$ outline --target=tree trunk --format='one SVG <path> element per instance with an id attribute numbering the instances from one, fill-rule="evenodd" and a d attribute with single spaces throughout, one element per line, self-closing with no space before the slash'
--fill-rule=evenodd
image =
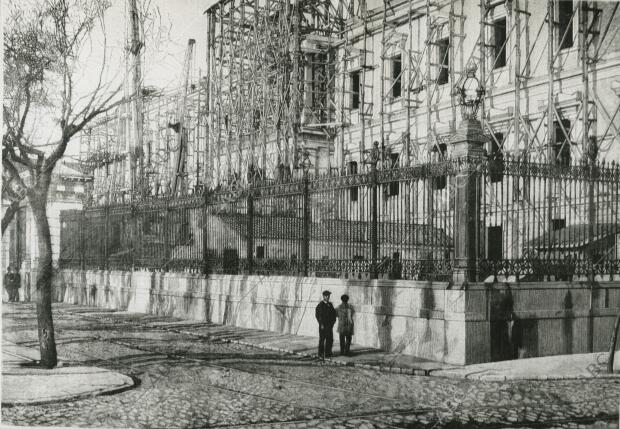
<path id="1" fill-rule="evenodd" d="M 618 332 L 620 328 L 620 312 L 617 317 L 615 322 L 611 340 L 610 345 L 608 360 L 607 367 L 607 373 L 613 373 L 613 367 L 615 355 L 616 344 L 617 342 Z"/>
<path id="2" fill-rule="evenodd" d="M 51 236 L 46 210 L 46 206 L 51 172 L 40 173 L 39 182 L 36 187 L 29 195 L 29 200 L 37 228 L 38 247 L 39 253 L 36 278 L 36 306 L 38 326 L 38 335 L 40 347 L 41 365 L 46 368 L 54 368 L 57 364 L 57 356 L 52 315 L 52 280 L 53 276 Z"/>

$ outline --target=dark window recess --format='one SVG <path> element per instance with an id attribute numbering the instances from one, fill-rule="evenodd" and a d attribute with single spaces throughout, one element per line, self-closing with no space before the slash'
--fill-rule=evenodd
<path id="1" fill-rule="evenodd" d="M 255 130 L 256 130 L 260 129 L 261 123 L 261 114 L 260 110 L 256 109 L 254 110 L 253 119 L 253 126 Z"/>
<path id="2" fill-rule="evenodd" d="M 501 133 L 495 133 L 494 136 L 491 140 L 491 145 L 489 157 L 489 169 L 490 179 L 491 183 L 501 182 L 503 180 L 504 170 L 504 162 L 503 153 L 501 149 L 501 145 L 503 145 L 504 135 Z"/>
<path id="3" fill-rule="evenodd" d="M 223 251 L 223 270 L 224 274 L 237 274 L 239 269 L 239 257 L 237 249 L 225 248 Z"/>
<path id="4" fill-rule="evenodd" d="M 440 176 L 436 176 L 432 178 L 433 189 L 437 190 L 441 190 L 446 188 L 447 180 L 445 174 Z M 445 160 L 447 148 L 446 144 L 442 143 L 433 147 L 432 152 L 439 153 L 439 162 Z"/>
<path id="5" fill-rule="evenodd" d="M 399 182 L 397 181 L 393 181 L 388 184 L 388 187 L 387 192 L 388 196 L 395 196 L 399 194 Z M 390 156 L 390 168 L 398 168 L 399 166 L 399 154 L 397 153 L 391 153 Z"/>
<path id="6" fill-rule="evenodd" d="M 399 154 L 397 153 L 391 153 L 390 156 L 390 167 L 393 168 L 398 168 L 399 166 Z"/>
<path id="7" fill-rule="evenodd" d="M 359 108 L 360 102 L 360 78 L 361 74 L 360 71 L 355 71 L 350 74 L 351 81 L 351 109 L 355 109 Z"/>
<path id="8" fill-rule="evenodd" d="M 265 258 L 265 250 L 264 246 L 257 246 L 256 249 L 256 257 L 257 259 L 261 259 Z"/>
<path id="9" fill-rule="evenodd" d="M 402 63 L 401 56 L 399 55 L 391 59 L 392 81 L 391 94 L 393 98 L 397 98 L 401 96 L 402 90 Z"/>
<path id="10" fill-rule="evenodd" d="M 449 77 L 449 38 L 438 40 L 437 45 L 437 51 L 438 55 L 437 62 L 439 68 L 437 78 L 437 84 L 440 85 L 448 83 Z"/>
<path id="11" fill-rule="evenodd" d="M 494 22 L 493 27 L 494 38 L 493 42 L 494 54 L 494 61 L 493 68 L 498 68 L 506 66 L 506 18 Z"/>
<path id="12" fill-rule="evenodd" d="M 563 229 L 566 227 L 566 219 L 562 219 L 564 218 L 560 219 L 552 219 L 552 227 L 553 231 L 555 231 Z"/>
<path id="13" fill-rule="evenodd" d="M 358 201 L 358 186 L 354 186 L 349 188 L 349 191 L 350 199 L 353 203 Z M 358 173 L 357 165 L 358 165 L 356 161 L 350 161 L 348 164 L 348 174 L 352 175 Z"/>
<path id="14" fill-rule="evenodd" d="M 487 259 L 492 260 L 501 260 L 502 258 L 503 239 L 502 228 L 501 226 L 490 226 L 487 230 Z"/>
<path id="15" fill-rule="evenodd" d="M 555 134 L 555 143 L 553 148 L 554 152 L 554 159 L 557 164 L 564 166 L 569 166 L 571 163 L 571 142 L 566 139 L 566 135 L 562 130 L 562 126 L 568 135 L 570 128 L 571 124 L 569 120 L 563 119 L 560 126 L 559 122 L 554 122 Z"/>
<path id="16" fill-rule="evenodd" d="M 560 0 L 558 4 L 558 43 L 560 43 L 560 49 L 565 49 L 573 47 L 573 23 L 571 18 L 573 11 L 573 0 Z"/>
<path id="17" fill-rule="evenodd" d="M 177 237 L 176 244 L 181 245 L 185 245 L 190 244 L 192 240 L 192 236 L 191 231 L 189 220 L 189 213 L 183 211 L 177 219 L 178 223 L 177 230 Z"/>
<path id="18" fill-rule="evenodd" d="M 518 178 L 515 178 L 513 182 L 513 201 L 518 201 L 522 200 L 524 201 L 529 200 L 530 181 L 530 177 L 522 177 Z"/>

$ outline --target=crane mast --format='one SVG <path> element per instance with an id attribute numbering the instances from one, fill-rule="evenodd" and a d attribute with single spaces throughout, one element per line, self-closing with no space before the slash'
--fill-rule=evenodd
<path id="1" fill-rule="evenodd" d="M 176 194 L 180 189 L 183 184 L 187 152 L 187 131 L 184 125 L 190 81 L 190 69 L 194 51 L 195 39 L 189 39 L 185 55 L 182 78 L 182 86 L 183 90 L 180 101 L 177 107 L 177 122 L 168 125 L 177 132 L 177 139 L 172 187 L 172 193 Z"/>

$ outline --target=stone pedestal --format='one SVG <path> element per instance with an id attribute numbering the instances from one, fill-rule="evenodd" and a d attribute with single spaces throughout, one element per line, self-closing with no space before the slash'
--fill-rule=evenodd
<path id="1" fill-rule="evenodd" d="M 480 236 L 479 232 L 482 227 L 479 216 L 480 206 L 481 177 L 479 168 L 485 155 L 484 144 L 489 140 L 483 133 L 480 122 L 474 119 L 469 119 L 461 122 L 450 142 L 453 148 L 452 153 L 452 158 L 457 161 L 458 169 L 455 178 L 455 215 L 454 240 L 455 266 L 453 272 L 453 285 L 458 286 L 463 286 L 470 282 L 476 282 L 476 263 L 480 250 Z"/>

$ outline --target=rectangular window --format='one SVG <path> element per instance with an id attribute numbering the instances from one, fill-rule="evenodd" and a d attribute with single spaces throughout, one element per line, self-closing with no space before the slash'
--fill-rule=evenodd
<path id="1" fill-rule="evenodd" d="M 558 42 L 560 49 L 565 49 L 573 47 L 573 24 L 572 20 L 573 8 L 573 0 L 560 0 L 558 4 Z"/>
<path id="2" fill-rule="evenodd" d="M 571 124 L 569 120 L 563 119 L 561 122 L 562 126 L 561 127 L 559 122 L 554 122 L 555 130 L 554 160 L 558 164 L 564 166 L 569 166 L 571 163 L 571 142 L 567 139 L 565 134 L 562 128 L 563 127 L 567 134 L 570 132 L 570 128 Z"/>
<path id="3" fill-rule="evenodd" d="M 560 230 L 566 227 L 566 219 L 552 219 L 552 227 L 554 231 L 559 230 Z"/>
<path id="4" fill-rule="evenodd" d="M 493 138 L 491 138 L 491 146 L 489 156 L 489 169 L 490 179 L 491 183 L 501 182 L 503 180 L 504 168 L 504 164 L 502 146 L 504 141 L 504 137 L 503 133 L 495 133 Z"/>
<path id="5" fill-rule="evenodd" d="M 506 32 L 506 19 L 504 18 L 494 22 L 493 30 L 494 36 L 493 44 L 494 54 L 494 60 L 493 69 L 498 68 L 506 66 L 506 41 L 507 37 Z"/>
<path id="6" fill-rule="evenodd" d="M 439 68 L 437 78 L 437 84 L 440 85 L 448 83 L 449 79 L 449 38 L 438 40 L 437 45 L 438 50 L 437 51 L 438 55 L 437 62 Z"/>
<path id="7" fill-rule="evenodd" d="M 402 63 L 401 56 L 399 55 L 392 58 L 391 62 L 392 80 L 391 94 L 393 98 L 397 98 L 401 96 L 402 88 Z"/>
<path id="8" fill-rule="evenodd" d="M 264 246 L 257 246 L 256 249 L 256 258 L 259 259 L 263 259 L 265 256 L 265 250 Z"/>
<path id="9" fill-rule="evenodd" d="M 360 81 L 361 71 L 355 71 L 350 74 L 351 94 L 351 109 L 358 109 L 360 104 Z"/>
<path id="10" fill-rule="evenodd" d="M 503 245 L 502 241 L 503 239 L 502 226 L 489 226 L 487 229 L 487 259 L 492 260 L 501 260 L 503 257 L 502 253 Z"/>
<path id="11" fill-rule="evenodd" d="M 446 189 L 447 179 L 445 175 L 437 176 L 432 178 L 433 185 L 433 189 L 438 190 Z M 445 160 L 447 149 L 446 143 L 441 143 L 434 146 L 431 151 L 439 154 L 439 163 Z"/>
<path id="12" fill-rule="evenodd" d="M 358 201 L 358 186 L 354 186 L 349 188 L 349 191 L 350 199 L 353 203 Z M 358 173 L 357 165 L 358 167 L 358 165 L 356 161 L 350 161 L 348 164 L 348 174 L 352 175 Z"/>
<path id="13" fill-rule="evenodd" d="M 399 194 L 399 182 L 397 181 L 393 181 L 388 184 L 388 196 L 395 196 Z M 393 168 L 398 168 L 399 166 L 399 154 L 397 153 L 391 153 L 390 156 L 390 167 Z"/>

